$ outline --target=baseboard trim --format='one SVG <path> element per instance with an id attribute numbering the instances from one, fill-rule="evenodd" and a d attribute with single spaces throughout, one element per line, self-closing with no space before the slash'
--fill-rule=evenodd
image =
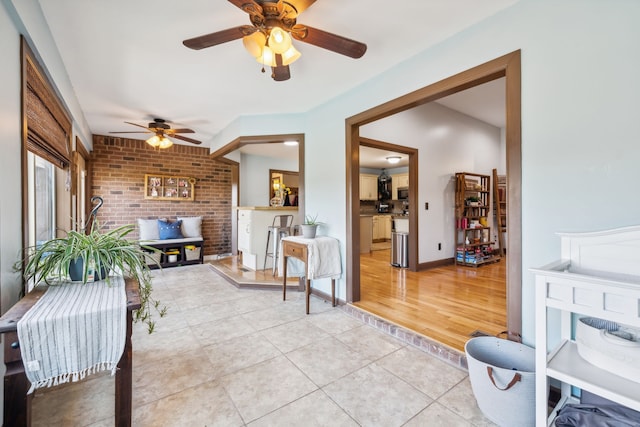
<path id="1" fill-rule="evenodd" d="M 451 258 L 447 258 L 439 260 L 432 261 L 418 264 L 418 271 L 426 270 L 445 266 L 454 264 L 454 259 L 453 257 Z"/>

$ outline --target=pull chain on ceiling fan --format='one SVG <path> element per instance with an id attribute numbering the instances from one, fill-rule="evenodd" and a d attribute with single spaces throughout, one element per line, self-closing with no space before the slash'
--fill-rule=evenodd
<path id="1" fill-rule="evenodd" d="M 248 14 L 252 25 L 243 25 L 186 40 L 182 43 L 187 47 L 197 50 L 213 46 L 241 38 L 245 48 L 259 63 L 272 68 L 272 78 L 277 81 L 282 81 L 290 78 L 289 65 L 300 58 L 301 54 L 292 44 L 292 38 L 307 43 L 353 58 L 359 58 L 363 56 L 367 48 L 365 44 L 334 34 L 297 23 L 297 16 L 313 4 L 317 0 L 280 0 L 276 1 L 262 0 L 228 0 L 233 4 Z"/>
<path id="2" fill-rule="evenodd" d="M 167 137 L 173 138 L 194 144 L 201 144 L 201 141 L 200 141 L 177 134 L 186 133 L 195 133 L 193 130 L 184 128 L 172 129 L 169 124 L 168 125 L 164 119 L 155 118 L 153 122 L 149 123 L 148 126 L 144 126 L 134 123 L 124 121 L 128 124 L 146 129 L 145 131 L 137 131 L 111 132 L 112 133 L 153 133 L 153 136 L 145 141 L 154 148 L 164 149 L 173 146 L 173 141 Z"/>

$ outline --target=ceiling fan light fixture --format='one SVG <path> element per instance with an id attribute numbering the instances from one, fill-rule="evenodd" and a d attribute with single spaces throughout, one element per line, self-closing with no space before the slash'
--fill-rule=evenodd
<path id="1" fill-rule="evenodd" d="M 160 137 L 157 135 L 155 135 L 145 141 L 154 148 L 159 146 L 160 144 Z"/>
<path id="2" fill-rule="evenodd" d="M 173 142 L 165 136 L 161 135 L 155 135 L 145 141 L 149 144 L 149 145 L 155 148 L 163 149 L 171 147 L 173 144 Z"/>
<path id="3" fill-rule="evenodd" d="M 292 44 L 291 38 L 288 32 L 284 31 L 282 28 L 275 26 L 270 30 L 269 41 L 268 46 L 277 54 L 282 54 L 290 48 Z"/>
<path id="4" fill-rule="evenodd" d="M 173 142 L 169 139 L 165 137 L 162 137 L 160 140 L 158 148 L 161 149 L 165 149 L 171 147 L 173 144 Z"/>
<path id="5" fill-rule="evenodd" d="M 266 66 L 276 67 L 275 52 L 268 46 L 264 46 L 263 50 L 262 48 L 262 53 L 256 58 L 257 62 Z"/>
<path id="6" fill-rule="evenodd" d="M 396 164 L 400 162 L 401 158 L 400 156 L 390 156 L 385 159 L 391 164 Z"/>
<path id="7" fill-rule="evenodd" d="M 295 48 L 292 44 L 286 51 L 282 53 L 282 61 L 284 66 L 289 65 L 294 62 L 301 57 L 301 53 L 295 49 Z"/>
<path id="8" fill-rule="evenodd" d="M 257 31 L 247 36 L 243 37 L 243 44 L 245 48 L 254 58 L 258 58 L 261 56 L 262 50 L 266 44 L 266 37 L 261 31 Z"/>

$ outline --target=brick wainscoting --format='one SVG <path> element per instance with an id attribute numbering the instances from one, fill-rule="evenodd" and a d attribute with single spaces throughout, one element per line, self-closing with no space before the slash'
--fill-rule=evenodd
<path id="1" fill-rule="evenodd" d="M 231 166 L 211 159 L 208 148 L 173 144 L 170 148 L 161 150 L 155 149 L 140 140 L 94 135 L 93 142 L 91 184 L 91 195 L 103 196 L 104 204 L 98 215 L 101 224 L 105 224 L 110 228 L 136 222 L 137 218 L 150 218 L 165 217 L 173 220 L 178 216 L 203 216 L 202 231 L 205 239 L 204 256 L 231 252 L 231 193 L 232 181 Z M 144 199 L 144 186 L 145 174 L 175 175 L 195 178 L 195 201 L 167 201 Z"/>

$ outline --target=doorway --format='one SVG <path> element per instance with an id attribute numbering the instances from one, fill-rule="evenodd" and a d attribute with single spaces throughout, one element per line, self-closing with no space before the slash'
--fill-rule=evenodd
<path id="1" fill-rule="evenodd" d="M 521 103 L 520 50 L 503 56 L 363 112 L 346 120 L 346 133 L 347 167 L 347 228 L 350 232 L 347 248 L 347 302 L 355 302 L 360 300 L 360 286 L 359 243 L 360 239 L 359 220 L 359 161 L 358 152 L 360 141 L 360 126 L 493 80 L 505 77 L 506 93 L 506 128 L 505 132 L 508 185 L 507 189 L 509 208 L 507 245 L 509 252 L 506 269 L 507 285 L 506 293 L 507 305 L 507 326 L 510 331 L 521 332 L 521 280 L 522 276 L 521 247 L 521 129 L 520 125 Z M 413 188 L 417 187 L 417 172 L 415 184 Z"/>
<path id="2" fill-rule="evenodd" d="M 234 210 L 239 206 L 240 200 L 240 164 L 225 157 L 226 155 L 234 152 L 246 146 L 262 146 L 267 148 L 272 156 L 278 157 L 278 155 L 276 147 L 287 141 L 297 141 L 298 172 L 297 181 L 298 182 L 297 193 L 298 213 L 301 218 L 304 218 L 305 178 L 304 158 L 305 134 L 278 134 L 274 135 L 263 135 L 241 136 L 223 146 L 211 153 L 211 157 L 219 161 L 232 165 L 232 202 L 230 208 L 233 211 L 231 216 L 232 228 L 231 232 L 232 238 L 232 253 L 237 254 L 238 221 Z M 269 177 L 265 176 L 265 181 L 268 181 Z M 270 190 L 267 191 L 265 195 L 269 194 Z"/>
<path id="3" fill-rule="evenodd" d="M 362 146 L 397 153 L 408 156 L 409 196 L 408 200 L 409 212 L 408 218 L 410 232 L 408 238 L 408 268 L 412 271 L 417 271 L 418 265 L 418 229 L 417 212 L 418 178 L 418 150 L 414 148 L 399 145 L 387 142 L 364 137 L 360 137 L 358 147 Z M 358 190 L 356 198 L 359 206 L 359 191 Z M 360 168 L 359 158 L 357 168 L 359 174 Z M 355 223 L 360 225 L 359 221 Z M 358 255 L 360 251 L 358 248 Z"/>

